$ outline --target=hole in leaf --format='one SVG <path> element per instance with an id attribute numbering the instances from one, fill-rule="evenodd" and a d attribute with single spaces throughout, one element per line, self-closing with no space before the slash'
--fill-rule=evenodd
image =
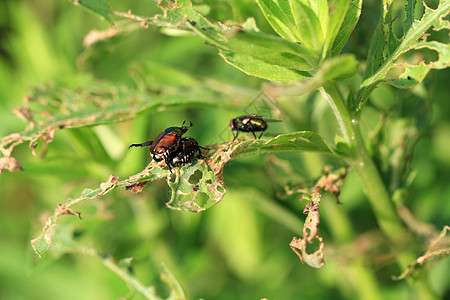
<path id="1" fill-rule="evenodd" d="M 188 183 L 189 182 L 191 184 L 196 184 L 200 181 L 203 176 L 203 173 L 201 171 L 197 170 L 189 177 Z"/>
<path id="2" fill-rule="evenodd" d="M 84 233 L 84 231 L 80 230 L 74 230 L 73 234 L 73 238 L 75 239 L 81 237 Z"/>
<path id="3" fill-rule="evenodd" d="M 208 195 L 206 193 L 200 192 L 198 195 L 197 199 L 195 201 L 198 205 L 203 207 L 205 204 L 206 206 L 206 204 L 209 199 Z"/>
<path id="4" fill-rule="evenodd" d="M 306 252 L 309 253 L 313 253 L 318 250 L 319 250 L 320 246 L 319 240 L 316 238 L 314 238 L 312 242 L 313 243 L 306 243 Z"/>
<path id="5" fill-rule="evenodd" d="M 171 183 L 175 183 L 176 178 L 175 174 L 170 174 L 170 176 L 169 180 Z"/>
<path id="6" fill-rule="evenodd" d="M 414 49 L 407 52 L 403 55 L 400 57 L 400 61 L 404 61 L 408 63 L 413 65 L 417 65 L 421 62 L 423 61 L 427 65 L 438 60 L 439 58 L 439 54 L 436 50 L 432 49 L 423 48 L 421 49 Z"/>
<path id="7" fill-rule="evenodd" d="M 217 191 L 220 191 L 218 192 L 223 193 L 224 192 L 224 188 L 222 186 L 218 185 L 217 186 Z"/>
<path id="8" fill-rule="evenodd" d="M 221 156 L 218 156 L 214 163 L 217 164 L 221 161 Z"/>
<path id="9" fill-rule="evenodd" d="M 212 184 L 212 180 L 208 179 L 207 181 L 206 179 L 206 184 Z"/>

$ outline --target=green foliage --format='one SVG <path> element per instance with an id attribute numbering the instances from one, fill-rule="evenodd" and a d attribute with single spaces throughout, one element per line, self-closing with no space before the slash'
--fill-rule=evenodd
<path id="1" fill-rule="evenodd" d="M 402 88 L 410 87 L 422 81 L 431 69 L 442 69 L 448 67 L 450 59 L 449 47 L 448 43 L 444 44 L 437 41 L 427 41 L 427 31 L 431 28 L 437 31 L 450 28 L 449 22 L 443 18 L 448 14 L 450 7 L 450 1 L 440 1 L 438 7 L 434 10 L 426 6 L 424 14 L 420 20 L 413 20 L 413 14 L 415 5 L 415 1 L 408 1 L 406 7 L 407 19 L 405 23 L 403 36 L 398 39 L 395 34 L 392 28 L 393 21 L 391 9 L 393 1 L 385 1 L 383 13 L 383 18 L 372 39 L 363 82 L 362 82 L 359 94 L 359 104 L 356 110 L 360 111 L 371 91 L 376 87 L 379 82 L 386 81 L 397 87 Z M 417 50 L 427 48 L 436 51 L 438 58 L 437 60 L 428 64 L 422 61 L 417 64 L 411 63 L 411 57 L 406 56 L 407 52 L 411 50 Z"/>
<path id="2" fill-rule="evenodd" d="M 448 269 L 428 268 L 427 260 L 446 262 L 449 250 L 447 215 L 450 210 L 437 200 L 450 193 L 446 181 L 448 121 L 442 114 L 433 114 L 433 106 L 448 108 L 445 72 L 431 74 L 430 70 L 448 68 L 449 0 L 441 0 L 421 8 L 416 1 L 382 1 L 381 10 L 364 10 L 363 0 L 269 0 L 217 2 L 212 1 L 164 0 L 154 3 L 115 3 L 104 0 L 69 1 L 101 18 L 101 23 L 82 11 L 60 3 L 48 22 L 58 30 L 41 30 L 45 43 L 61 52 L 60 45 L 49 43 L 69 35 L 73 56 L 59 66 L 54 55 L 42 56 L 43 64 L 60 68 L 46 85 L 37 77 L 30 82 L 40 84 L 30 91 L 26 87 L 32 72 L 23 66 L 17 75 L 14 67 L 31 65 L 20 50 L 35 44 L 33 38 L 14 45 L 14 38 L 2 40 L 10 44 L 1 50 L 15 59 L 10 65 L 0 55 L 0 95 L 26 95 L 23 105 L 12 111 L 28 125 L 25 129 L 9 113 L 11 103 L 0 103 L 0 115 L 8 127 L 0 144 L 2 176 L 0 195 L 5 196 L 5 212 L 0 222 L 2 229 L 36 218 L 37 210 L 57 209 L 40 217 L 41 230 L 33 230 L 32 249 L 44 264 L 55 259 L 89 278 L 105 281 L 105 292 L 85 294 L 101 298 L 174 299 L 199 298 L 230 299 L 259 297 L 290 299 L 302 294 L 311 299 L 336 297 L 370 299 L 408 297 L 410 287 L 420 299 L 433 299 L 449 292 Z M 183 119 L 195 123 L 185 136 L 195 137 L 203 147 L 202 157 L 170 171 L 164 162 L 152 161 L 147 149 L 127 149 L 129 144 L 152 139 L 165 128 L 179 125 Z M 227 124 L 232 117 L 251 113 L 260 114 L 266 119 L 277 119 L 259 140 L 240 132 L 240 138 L 233 141 Z M 21 22 L 34 29 L 35 25 L 23 7 L 2 4 L 17 17 L 15 31 L 20 32 Z M 12 286 L 6 296 L 15 295 L 31 298 L 16 278 L 1 286 Z M 28 226 L 16 225 L 8 235 L 27 239 Z M 37 162 L 28 160 L 23 142 L 42 158 Z M 395 287 L 377 279 L 401 273 Z M 358 23 L 370 24 L 381 12 L 379 25 L 366 31 Z M 10 242 L 3 245 L 7 257 L 14 257 L 15 246 Z M 57 286 L 65 276 L 54 275 L 51 286 Z M 320 277 L 315 269 L 298 266 L 298 260 L 321 270 Z M 427 276 L 441 277 L 430 289 Z M 414 216 L 444 228 L 442 233 Z M 14 272 L 0 269 L 0 281 Z M 48 299 L 61 299 L 57 292 L 49 291 Z M 301 211 L 308 214 L 303 225 L 298 216 Z M 81 195 L 63 201 L 67 193 Z M 103 268 L 115 273 L 114 282 Z M 366 49 L 367 57 L 353 55 Z M 437 126 L 436 141 L 430 127 Z M 428 147 L 419 146 L 423 136 Z"/>

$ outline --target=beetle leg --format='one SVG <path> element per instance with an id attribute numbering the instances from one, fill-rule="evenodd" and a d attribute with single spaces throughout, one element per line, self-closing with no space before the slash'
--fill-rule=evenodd
<path id="1" fill-rule="evenodd" d="M 236 133 L 235 135 L 233 130 L 232 129 L 233 138 L 234 136 L 233 143 L 235 141 L 238 136 L 239 133 L 236 129 Z"/>
<path id="2" fill-rule="evenodd" d="M 263 133 L 263 131 L 261 131 L 261 133 L 259 137 L 257 138 L 260 139 L 262 137 Z"/>
<path id="3" fill-rule="evenodd" d="M 133 147 L 137 147 L 152 146 L 150 145 L 154 142 L 152 141 L 148 141 L 140 144 L 131 144 L 129 147 L 129 148 Z"/>
<path id="4" fill-rule="evenodd" d="M 251 131 L 255 139 L 259 139 L 255 136 L 257 135 L 255 133 L 252 128 Z"/>
<path id="5" fill-rule="evenodd" d="M 170 173 L 174 173 L 172 171 L 172 168 L 170 167 L 172 167 L 170 162 L 168 161 L 168 157 L 167 157 L 163 160 L 165 160 L 165 162 L 169 169 Z"/>

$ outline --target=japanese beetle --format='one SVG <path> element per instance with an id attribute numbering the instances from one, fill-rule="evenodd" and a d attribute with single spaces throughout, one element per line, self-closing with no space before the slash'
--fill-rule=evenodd
<path id="1" fill-rule="evenodd" d="M 174 151 L 170 153 L 168 160 L 169 164 L 173 167 L 179 167 L 192 162 L 192 159 L 196 158 L 206 158 L 201 154 L 201 149 L 209 149 L 198 145 L 200 144 L 193 138 L 189 137 L 183 137 L 180 141 L 178 148 Z"/>
<path id="2" fill-rule="evenodd" d="M 184 126 L 185 122 L 184 120 L 181 127 L 170 127 L 165 130 L 158 135 L 155 140 L 146 142 L 139 144 L 133 144 L 128 147 L 139 147 L 150 146 L 150 152 L 154 160 L 158 162 L 164 160 L 171 171 L 171 165 L 168 160 L 169 155 L 178 148 L 182 135 L 187 132 L 188 129 L 193 126 L 192 121 L 189 126 Z"/>
<path id="3" fill-rule="evenodd" d="M 262 116 L 258 116 L 253 114 L 249 114 L 235 118 L 230 121 L 230 127 L 232 131 L 234 137 L 233 141 L 238 137 L 239 131 L 246 132 L 251 132 L 254 136 L 256 140 L 257 138 L 255 132 L 261 132 L 258 138 L 259 139 L 267 128 L 267 124 L 265 120 L 263 120 Z M 236 131 L 236 134 L 233 132 Z"/>

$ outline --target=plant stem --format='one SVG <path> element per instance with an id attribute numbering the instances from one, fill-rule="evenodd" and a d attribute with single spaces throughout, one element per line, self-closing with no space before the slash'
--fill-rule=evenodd
<path id="1" fill-rule="evenodd" d="M 321 91 L 322 95 L 326 98 L 329 104 L 333 111 L 343 135 L 344 138 L 349 144 L 353 138 L 353 131 L 351 119 L 344 102 L 339 92 L 334 84 L 329 83 L 325 83 Z"/>
<path id="2" fill-rule="evenodd" d="M 408 234 L 395 210 L 389 194 L 382 180 L 381 176 L 372 159 L 365 145 L 359 126 L 359 120 L 351 118 L 349 113 L 340 94 L 334 84 L 328 83 L 323 86 L 322 93 L 328 101 L 337 119 L 341 130 L 345 138 L 349 143 L 354 155 L 345 159 L 358 175 L 366 195 L 371 205 L 379 226 L 385 235 L 391 240 L 394 245 L 400 240 L 405 238 Z M 425 280 L 414 280 L 410 278 L 408 281 L 414 289 L 419 299 L 435 299 L 435 296 L 428 286 Z M 405 269 L 415 258 L 414 254 L 407 249 L 405 250 L 396 250 L 396 259 L 401 269 Z"/>
<path id="3" fill-rule="evenodd" d="M 143 284 L 132 275 L 127 272 L 123 269 L 118 266 L 114 260 L 110 257 L 101 257 L 95 249 L 89 248 L 80 247 L 77 249 L 79 253 L 92 256 L 100 259 L 102 263 L 122 279 L 130 286 L 133 287 L 145 297 L 145 299 L 154 300 L 162 300 L 154 292 L 154 288 L 144 286 Z"/>

